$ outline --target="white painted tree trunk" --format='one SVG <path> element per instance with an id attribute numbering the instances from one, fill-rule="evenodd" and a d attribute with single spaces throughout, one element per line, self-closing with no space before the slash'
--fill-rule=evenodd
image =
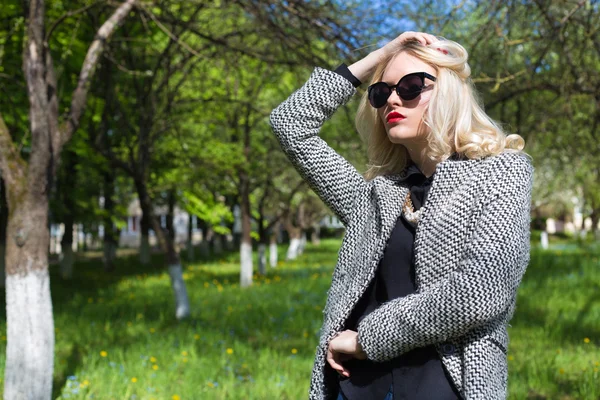
<path id="1" fill-rule="evenodd" d="M 273 269 L 277 266 L 278 258 L 277 247 L 277 243 L 276 243 L 271 242 L 269 246 L 269 257 L 270 265 Z"/>
<path id="2" fill-rule="evenodd" d="M 242 242 L 240 246 L 240 260 L 241 264 L 240 275 L 240 287 L 247 287 L 252 285 L 252 272 L 253 268 L 252 261 L 252 246 L 248 243 Z"/>
<path id="3" fill-rule="evenodd" d="M 171 281 L 172 288 L 174 292 L 176 309 L 176 318 L 179 320 L 186 318 L 190 316 L 190 305 L 184 280 L 183 279 L 183 270 L 181 264 L 177 264 L 168 266 L 168 271 Z"/>
<path id="4" fill-rule="evenodd" d="M 267 262 L 266 253 L 266 245 L 262 243 L 258 245 L 258 273 L 261 275 L 266 275 L 266 266 Z"/>
<path id="5" fill-rule="evenodd" d="M 291 238 L 286 257 L 286 260 L 295 260 L 297 257 L 299 253 L 298 252 L 300 244 L 300 238 Z"/>
<path id="6" fill-rule="evenodd" d="M 140 261 L 142 265 L 148 265 L 150 262 L 150 249 L 149 236 L 145 235 L 141 235 L 140 250 Z"/>
<path id="7" fill-rule="evenodd" d="M 70 280 L 73 276 L 74 254 L 73 249 L 69 246 L 65 246 L 60 264 L 60 273 L 62 278 L 66 280 Z"/>
<path id="8" fill-rule="evenodd" d="M 298 255 L 299 255 L 303 254 L 306 247 L 307 241 L 307 237 L 306 232 L 303 231 L 301 235 L 299 244 L 298 249 Z"/>
<path id="9" fill-rule="evenodd" d="M 43 400 L 51 398 L 52 390 L 52 379 L 54 348 L 54 327 L 50 294 L 48 270 L 32 270 L 22 277 L 20 274 L 8 275 L 6 279 L 6 297 L 7 319 L 7 340 L 9 344 L 7 348 L 4 391 L 4 400 L 22 399 L 29 400 Z"/>

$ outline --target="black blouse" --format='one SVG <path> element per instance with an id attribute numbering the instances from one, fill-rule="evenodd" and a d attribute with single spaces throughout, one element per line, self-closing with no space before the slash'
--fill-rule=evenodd
<path id="1" fill-rule="evenodd" d="M 383 363 L 378 363 L 368 360 L 351 360 L 343 364 L 350 370 L 350 378 L 340 378 L 340 388 L 345 397 L 350 400 L 383 400 L 392 385 L 394 400 L 409 399 L 432 400 L 454 400 L 460 397 L 448 379 L 438 354 L 433 346 L 415 349 L 396 358 Z M 416 291 L 414 260 L 414 238 L 417 225 L 407 221 L 402 214 L 398 219 L 387 245 L 377 270 L 375 277 L 346 322 L 345 329 L 357 330 L 357 326 L 363 318 L 386 301 L 405 296 Z M 412 163 L 405 169 L 406 175 L 401 179 L 409 186 L 411 199 L 416 211 L 424 205 L 435 175 L 427 177 Z"/>

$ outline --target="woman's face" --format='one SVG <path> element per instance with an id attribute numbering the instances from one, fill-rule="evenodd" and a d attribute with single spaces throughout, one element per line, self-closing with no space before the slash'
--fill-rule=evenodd
<path id="1" fill-rule="evenodd" d="M 376 110 L 384 125 L 389 138 L 392 143 L 401 144 L 411 147 L 411 143 L 420 142 L 425 140 L 426 126 L 421 126 L 423 115 L 430 100 L 432 92 L 431 88 L 427 88 L 418 96 L 415 99 L 406 101 L 400 98 L 394 89 L 385 104 L 386 105 Z M 382 77 L 382 81 L 390 85 L 396 85 L 402 77 L 410 73 L 419 72 L 426 72 L 435 77 L 436 73 L 435 69 L 428 64 L 404 52 L 396 56 L 387 66 Z M 425 85 L 428 86 L 434 83 L 425 77 Z"/>

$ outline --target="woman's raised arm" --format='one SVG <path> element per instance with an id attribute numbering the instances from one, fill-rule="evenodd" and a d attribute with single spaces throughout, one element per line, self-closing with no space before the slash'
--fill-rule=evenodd
<path id="1" fill-rule="evenodd" d="M 334 112 L 354 95 L 356 90 L 348 80 L 337 73 L 317 67 L 306 83 L 273 111 L 270 116 L 270 123 L 284 151 L 297 170 L 319 196 L 336 214 L 343 223 L 347 226 L 357 190 L 365 180 L 348 161 L 338 154 L 318 135 L 324 122 L 332 116 Z"/>

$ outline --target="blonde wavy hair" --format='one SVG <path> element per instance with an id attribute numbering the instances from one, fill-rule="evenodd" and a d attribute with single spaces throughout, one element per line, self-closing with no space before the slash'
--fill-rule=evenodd
<path id="1" fill-rule="evenodd" d="M 381 60 L 372 77 L 371 84 L 382 80 L 386 67 L 398 55 L 404 52 L 432 66 L 436 71 L 436 79 L 429 104 L 424 114 L 422 124 L 429 128 L 427 134 L 428 145 L 424 155 L 432 160 L 443 161 L 456 151 L 462 157 L 477 159 L 501 153 L 505 151 L 516 152 L 522 151 L 525 145 L 524 139 L 518 134 L 506 134 L 500 125 L 490 118 L 485 112 L 470 76 L 471 70 L 467 62 L 468 54 L 464 47 L 453 41 L 444 39 L 427 46 L 412 41 L 399 45 L 397 49 Z M 369 162 L 368 169 L 364 174 L 366 179 L 372 179 L 378 176 L 398 173 L 408 165 L 410 158 L 405 146 L 401 144 L 394 144 L 389 139 L 382 120 L 378 117 L 377 110 L 369 104 L 366 90 L 360 102 L 356 117 L 356 127 L 362 138 L 366 141 Z"/>

